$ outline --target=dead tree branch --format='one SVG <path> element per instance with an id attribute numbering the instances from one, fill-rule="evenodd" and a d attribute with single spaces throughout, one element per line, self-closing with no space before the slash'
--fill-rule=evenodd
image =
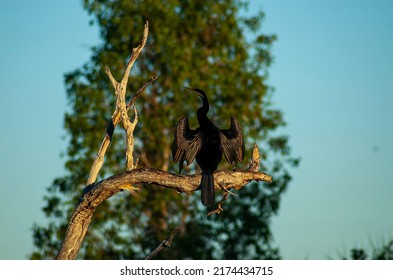
<path id="1" fill-rule="evenodd" d="M 131 100 L 125 107 L 125 114 L 124 111 L 123 104 L 121 104 L 125 99 L 125 93 L 126 93 L 128 77 L 132 66 L 142 50 L 146 43 L 148 32 L 148 21 L 145 25 L 144 33 L 141 44 L 136 48 L 133 49 L 133 53 L 130 58 L 125 69 L 121 83 L 118 83 L 113 76 L 108 68 L 106 68 L 106 72 L 115 90 L 116 97 L 117 97 L 116 101 L 117 107 L 112 115 L 111 120 L 106 130 L 106 132 L 98 153 L 92 165 L 86 185 L 90 185 L 96 181 L 99 171 L 103 165 L 104 157 L 109 146 L 111 142 L 113 134 L 115 128 L 118 124 L 123 118 L 123 116 L 128 116 L 127 113 L 129 109 L 133 106 L 136 100 L 140 95 L 146 88 L 150 84 L 157 79 L 157 75 L 155 75 L 146 82 L 137 92 Z M 133 162 L 133 159 L 130 158 L 127 162 L 127 164 Z M 133 133 L 133 130 L 127 133 L 127 139 L 129 139 L 128 135 Z M 128 140 L 131 142 L 133 140 Z M 131 153 L 129 151 L 127 154 Z M 120 109 L 123 108 L 123 111 Z"/>
<path id="2" fill-rule="evenodd" d="M 126 154 L 127 170 L 131 170 L 137 167 L 133 157 L 134 144 L 134 140 L 133 133 L 135 128 L 138 121 L 138 116 L 136 108 L 134 106 L 134 119 L 135 120 L 131 121 L 128 115 L 126 102 L 125 101 L 125 95 L 127 90 L 127 86 L 130 72 L 133 65 L 136 60 L 140 54 L 145 45 L 147 41 L 148 33 L 148 22 L 146 22 L 143 36 L 141 44 L 137 47 L 133 49 L 133 52 L 126 66 L 121 82 L 117 82 L 113 76 L 109 68 L 106 66 L 106 72 L 115 90 L 116 97 L 116 106 L 115 115 L 120 113 L 123 124 L 126 131 Z"/>
<path id="3" fill-rule="evenodd" d="M 105 154 L 111 142 L 115 127 L 120 123 L 121 119 L 121 115 L 118 110 L 113 113 L 110 122 L 106 130 L 104 138 L 102 141 L 100 148 L 90 170 L 89 176 L 86 185 L 89 185 L 95 182 L 99 172 L 103 164 Z M 136 100 L 140 95 L 152 82 L 156 80 L 158 76 L 155 75 L 149 79 L 137 92 L 134 96 L 127 104 L 127 111 L 133 106 Z"/>
<path id="4" fill-rule="evenodd" d="M 153 184 L 168 188 L 173 189 L 180 193 L 191 193 L 198 189 L 201 177 L 199 174 L 191 175 L 178 175 L 162 171 L 162 170 L 147 168 L 135 169 L 118 174 L 86 187 L 70 220 L 66 235 L 59 253 L 56 259 L 75 259 L 79 251 L 95 210 L 103 201 L 123 190 L 131 189 L 133 185 L 141 183 Z M 218 171 L 214 173 L 215 189 L 223 188 L 228 189 L 233 188 L 240 189 L 252 181 L 261 181 L 272 182 L 272 177 L 262 172 L 256 172 L 250 169 L 243 171 Z M 255 166 L 252 159 L 250 166 Z M 254 151 L 258 149 L 254 147 Z"/>
<path id="5" fill-rule="evenodd" d="M 182 225 L 178 225 L 174 230 L 168 240 L 163 240 L 157 248 L 153 250 L 153 252 L 146 257 L 145 260 L 149 260 L 156 256 L 157 255 L 162 251 L 167 248 L 171 246 L 174 238 L 180 229 Z"/>

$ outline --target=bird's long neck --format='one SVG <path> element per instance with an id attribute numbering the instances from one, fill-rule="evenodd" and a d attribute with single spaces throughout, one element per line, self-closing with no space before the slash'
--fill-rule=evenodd
<path id="1" fill-rule="evenodd" d="M 198 122 L 201 128 L 209 126 L 212 124 L 210 120 L 208 119 L 207 114 L 209 110 L 209 103 L 207 98 L 205 97 L 206 98 L 202 98 L 203 101 L 203 105 L 197 111 L 197 116 Z"/>

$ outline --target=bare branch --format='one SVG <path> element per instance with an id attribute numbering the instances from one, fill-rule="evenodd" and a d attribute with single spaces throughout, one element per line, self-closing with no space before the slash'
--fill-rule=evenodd
<path id="1" fill-rule="evenodd" d="M 117 89 L 118 83 L 113 76 L 109 68 L 107 67 L 105 67 L 106 74 L 107 74 L 112 84 L 114 89 L 115 89 L 115 92 L 117 92 Z"/>
<path id="2" fill-rule="evenodd" d="M 148 21 L 146 21 L 144 28 L 144 32 L 142 40 L 140 45 L 132 50 L 134 51 L 133 52 L 126 66 L 123 77 L 121 83 L 123 88 L 124 87 L 127 85 L 127 84 L 130 71 L 133 66 L 134 63 L 138 57 L 145 45 L 146 44 L 149 30 L 148 25 Z"/>
<path id="3" fill-rule="evenodd" d="M 148 34 L 148 22 L 145 23 L 144 33 L 141 44 L 138 47 L 133 49 L 133 52 L 127 65 L 121 83 L 118 83 L 111 73 L 110 69 L 106 66 L 105 70 L 115 90 L 115 93 L 117 97 L 116 102 L 116 107 L 111 119 L 110 123 L 107 128 L 106 133 L 100 147 L 99 151 L 93 164 L 90 170 L 89 176 L 87 182 L 87 186 L 95 182 L 103 163 L 105 154 L 111 141 L 114 129 L 121 120 L 123 120 L 123 124 L 126 130 L 127 140 L 126 152 L 127 170 L 130 170 L 137 167 L 137 161 L 135 164 L 133 157 L 134 143 L 133 132 L 138 120 L 136 110 L 134 108 L 135 117 L 133 122 L 130 121 L 127 112 L 147 86 L 157 79 L 157 75 L 155 75 L 139 89 L 130 102 L 126 106 L 125 101 L 125 96 L 129 74 L 132 67 L 146 43 Z"/>
<path id="4" fill-rule="evenodd" d="M 120 110 L 121 118 L 123 122 L 123 125 L 126 131 L 126 154 L 127 170 L 131 170 L 135 168 L 135 165 L 133 156 L 134 144 L 134 140 L 133 133 L 138 120 L 137 116 L 136 114 L 133 122 L 131 122 L 127 112 L 127 106 L 125 100 L 125 95 L 126 93 L 129 75 L 133 65 L 136 60 L 144 47 L 146 43 L 148 35 L 148 22 L 146 21 L 144 32 L 141 44 L 137 47 L 133 49 L 133 52 L 127 64 L 124 72 L 123 77 L 120 83 L 116 82 L 113 77 L 108 68 L 106 68 L 107 73 L 111 81 L 114 85 L 116 96 L 116 110 Z"/>
<path id="5" fill-rule="evenodd" d="M 208 216 L 212 215 L 213 214 L 220 214 L 223 210 L 224 212 L 223 206 L 222 208 L 222 203 L 226 200 L 228 199 L 229 194 L 230 193 L 226 192 L 221 200 L 218 202 L 217 207 L 215 210 L 208 212 Z"/>
<path id="6" fill-rule="evenodd" d="M 104 138 L 102 142 L 98 153 L 92 165 L 86 185 L 89 185 L 95 182 L 99 172 L 102 166 L 106 152 L 111 142 L 115 127 L 117 126 L 121 119 L 121 116 L 119 110 L 115 109 L 107 128 L 105 134 Z M 127 112 L 132 106 L 136 100 L 152 82 L 156 80 L 158 76 L 154 74 L 154 76 L 150 78 L 147 82 L 140 87 L 134 96 L 131 100 L 127 105 Z M 134 166 L 137 167 L 137 161 Z"/>
<path id="7" fill-rule="evenodd" d="M 148 86 L 154 81 L 156 80 L 158 76 L 156 74 L 148 80 L 137 92 L 127 105 L 127 110 L 129 110 L 134 104 L 136 100 L 139 96 L 145 89 Z"/>
<path id="8" fill-rule="evenodd" d="M 171 246 L 174 238 L 182 226 L 183 225 L 178 225 L 174 230 L 168 240 L 163 240 L 157 248 L 153 250 L 153 252 L 145 258 L 145 260 L 149 260 L 156 256 L 157 255 L 162 251 L 167 248 Z"/>
<path id="9" fill-rule="evenodd" d="M 111 177 L 86 187 L 72 216 L 61 248 L 56 259 L 75 259 L 79 251 L 91 220 L 94 211 L 103 201 L 125 189 L 133 188 L 135 184 L 142 183 L 153 184 L 173 189 L 180 193 L 190 193 L 198 189 L 201 177 L 199 174 L 186 176 L 184 175 L 178 175 L 151 168 L 145 168 L 141 169 L 134 169 Z M 222 187 L 240 189 L 252 181 L 261 181 L 272 182 L 272 177 L 262 172 L 256 172 L 248 170 L 244 171 L 221 171 L 214 172 L 215 187 L 218 189 Z"/>

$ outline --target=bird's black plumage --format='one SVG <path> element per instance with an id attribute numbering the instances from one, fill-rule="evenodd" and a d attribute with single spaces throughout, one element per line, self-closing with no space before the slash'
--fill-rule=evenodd
<path id="1" fill-rule="evenodd" d="M 214 183 L 213 174 L 216 170 L 222 158 L 223 152 L 227 161 L 232 165 L 243 160 L 245 151 L 243 137 L 241 128 L 236 118 L 231 117 L 231 124 L 229 129 L 223 130 L 218 129 L 208 118 L 207 114 L 209 110 L 209 103 L 206 95 L 204 91 L 199 89 L 194 89 L 186 88 L 195 92 L 201 97 L 203 104 L 197 111 L 197 116 L 199 127 L 194 130 L 190 130 L 187 117 L 182 118 L 178 123 L 174 136 L 174 140 L 172 148 L 172 153 L 174 162 L 179 162 L 179 174 L 181 171 L 185 160 L 188 166 L 195 158 L 202 171 L 202 176 L 200 185 L 201 193 L 201 200 L 204 206 L 211 206 L 215 200 L 214 189 Z"/>

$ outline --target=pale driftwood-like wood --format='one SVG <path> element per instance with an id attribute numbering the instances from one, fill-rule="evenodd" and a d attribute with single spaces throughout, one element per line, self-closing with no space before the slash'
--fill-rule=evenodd
<path id="1" fill-rule="evenodd" d="M 136 166 L 132 157 L 134 145 L 133 131 L 137 123 L 137 113 L 135 107 L 134 108 L 135 117 L 134 122 L 130 122 L 127 112 L 134 104 L 136 100 L 148 85 L 157 79 L 157 75 L 155 75 L 141 87 L 129 103 L 125 106 L 125 95 L 127 87 L 128 77 L 132 67 L 145 45 L 147 40 L 148 32 L 148 22 L 145 23 L 144 33 L 141 44 L 138 47 L 133 49 L 133 52 L 126 66 L 121 82 L 119 84 L 115 79 L 107 66 L 106 72 L 115 90 L 115 93 L 117 97 L 115 110 L 111 118 L 111 121 L 107 128 L 106 132 L 98 153 L 91 167 L 86 185 L 90 185 L 96 181 L 99 171 L 102 166 L 106 152 L 111 142 L 114 129 L 121 120 L 128 126 L 127 133 L 127 144 L 129 141 L 132 145 L 127 145 L 127 150 L 126 154 L 128 171 Z"/>
<path id="2" fill-rule="evenodd" d="M 106 152 L 111 142 L 114 130 L 121 120 L 121 115 L 119 110 L 115 110 L 111 118 L 111 120 L 106 130 L 104 138 L 102 142 L 99 150 L 90 170 L 88 179 L 86 185 L 92 184 L 96 181 L 99 171 L 102 166 Z M 155 75 L 149 79 L 137 92 L 127 105 L 127 111 L 133 106 L 136 100 L 142 93 L 152 82 L 156 80 L 158 76 Z"/>
<path id="3" fill-rule="evenodd" d="M 131 56 L 126 66 L 121 82 L 117 82 L 107 66 L 106 72 L 115 90 L 116 98 L 116 107 L 95 160 L 91 168 L 87 182 L 88 186 L 94 183 L 97 179 L 98 173 L 102 166 L 105 154 L 110 144 L 115 126 L 122 120 L 127 134 L 127 146 L 126 150 L 127 170 L 135 168 L 138 162 L 134 163 L 133 156 L 134 143 L 133 132 L 137 122 L 137 112 L 134 106 L 135 119 L 132 123 L 128 116 L 128 111 L 134 104 L 136 99 L 139 95 L 151 82 L 157 78 L 156 76 L 149 80 L 137 93 L 127 106 L 125 102 L 125 97 L 129 75 L 132 67 L 147 42 L 148 32 L 148 21 L 146 21 L 142 40 L 139 46 L 134 48 Z M 57 259 L 72 259 L 76 257 L 79 251 L 92 217 L 92 211 L 85 209 L 83 203 L 79 203 L 70 220 L 62 246 L 58 254 Z M 130 190 L 133 187 L 129 186 Z M 101 201 L 98 200 L 98 205 Z"/>
<path id="4" fill-rule="evenodd" d="M 131 170 L 137 167 L 137 163 L 134 160 L 133 156 L 134 144 L 134 140 L 133 133 L 138 121 L 138 116 L 136 108 L 134 106 L 134 119 L 132 122 L 128 116 L 128 112 L 125 100 L 125 96 L 127 89 L 128 80 L 130 72 L 136 60 L 140 54 L 144 47 L 147 41 L 149 28 L 148 27 L 148 22 L 146 22 L 144 29 L 143 37 L 141 42 L 139 46 L 133 49 L 133 52 L 126 66 L 121 82 L 116 81 L 108 67 L 106 67 L 106 72 L 115 90 L 116 98 L 116 108 L 115 113 L 120 112 L 124 127 L 126 131 L 126 154 L 127 170 Z"/>
<path id="5" fill-rule="evenodd" d="M 103 201 L 123 190 L 133 189 L 133 185 L 141 183 L 153 184 L 173 189 L 180 193 L 190 193 L 198 189 L 200 182 L 201 174 L 191 175 L 178 175 L 166 172 L 161 170 L 148 168 L 135 169 L 118 174 L 86 187 L 72 216 L 61 248 L 56 259 L 75 259 L 79 251 L 95 210 Z M 215 188 L 227 190 L 231 188 L 240 189 L 252 181 L 263 181 L 272 182 L 272 177 L 262 172 L 256 172 L 253 170 L 249 169 L 244 171 L 218 171 L 214 173 Z M 259 158 L 258 149 L 254 147 L 254 155 L 249 167 L 255 167 L 254 158 Z"/>
<path id="6" fill-rule="evenodd" d="M 260 155 L 259 150 L 257 145 L 255 144 L 253 148 L 251 156 L 251 160 L 250 164 L 248 168 L 248 170 L 256 172 L 260 169 Z"/>

